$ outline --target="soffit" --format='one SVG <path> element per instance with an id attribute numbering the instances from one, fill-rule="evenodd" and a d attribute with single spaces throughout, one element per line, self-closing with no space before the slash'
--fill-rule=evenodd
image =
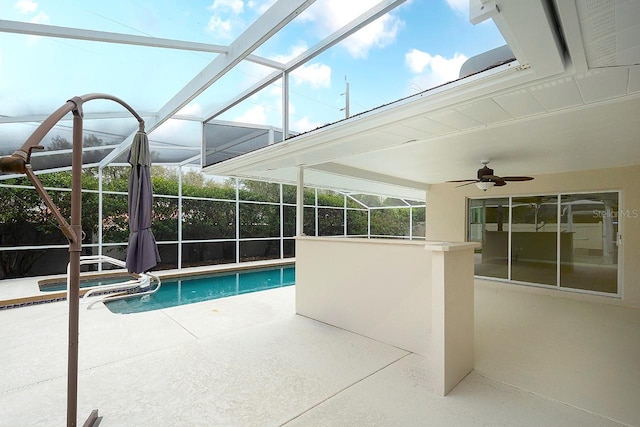
<path id="1" fill-rule="evenodd" d="M 590 68 L 640 64 L 640 2 L 633 0 L 595 1 L 585 0 L 576 0 L 576 7 L 580 23 L 587 61 Z"/>

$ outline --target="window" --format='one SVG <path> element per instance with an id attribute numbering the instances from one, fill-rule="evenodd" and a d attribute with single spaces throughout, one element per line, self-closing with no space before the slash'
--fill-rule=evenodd
<path id="1" fill-rule="evenodd" d="M 601 293 L 618 295 L 618 244 L 619 192 L 602 192 L 475 199 L 468 200 L 468 240 L 482 243 L 475 255 L 475 275 L 483 277 L 505 279 L 510 281 Z"/>

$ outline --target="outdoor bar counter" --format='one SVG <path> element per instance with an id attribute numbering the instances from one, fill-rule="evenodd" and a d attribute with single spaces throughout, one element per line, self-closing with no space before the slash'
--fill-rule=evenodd
<path id="1" fill-rule="evenodd" d="M 445 395 L 474 368 L 474 325 L 473 252 L 478 243 L 461 243 L 330 237 L 311 237 L 303 236 L 296 239 L 296 310 L 298 314 L 425 356 L 435 382 L 435 389 Z"/>

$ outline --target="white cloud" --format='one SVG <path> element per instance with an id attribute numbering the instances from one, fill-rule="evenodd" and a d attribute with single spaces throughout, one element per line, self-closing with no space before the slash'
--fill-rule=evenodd
<path id="1" fill-rule="evenodd" d="M 257 105 L 247 110 L 241 115 L 235 118 L 233 121 L 244 123 L 266 125 L 267 123 L 267 119 L 265 109 L 262 105 Z"/>
<path id="2" fill-rule="evenodd" d="M 322 3 L 322 7 L 310 8 L 301 15 L 301 20 L 315 23 L 318 27 L 318 32 L 325 36 L 342 27 L 364 12 L 377 4 L 380 0 L 362 0 L 356 1 L 328 0 Z M 372 47 L 385 47 L 394 41 L 398 32 L 405 23 L 393 14 L 386 14 L 343 41 L 340 45 L 346 48 L 353 57 L 360 58 L 365 58 Z"/>
<path id="3" fill-rule="evenodd" d="M 423 72 L 425 67 L 431 62 L 432 56 L 428 53 L 413 49 L 405 55 L 405 63 L 413 73 L 419 73 Z"/>
<path id="4" fill-rule="evenodd" d="M 405 65 L 417 76 L 412 80 L 411 85 L 424 90 L 458 79 L 460 69 L 463 63 L 468 59 L 465 55 L 456 53 L 452 58 L 445 58 L 440 55 L 433 55 L 414 49 L 405 54 Z"/>
<path id="5" fill-rule="evenodd" d="M 232 40 L 239 34 L 237 33 L 246 26 L 242 17 L 245 11 L 245 2 L 242 0 L 214 0 L 212 4 L 207 8 L 213 12 L 208 22 L 206 29 L 218 42 L 227 42 Z"/>
<path id="6" fill-rule="evenodd" d="M 251 1 L 251 0 L 247 2 L 247 7 L 251 9 L 255 9 L 257 13 L 262 14 L 272 6 L 276 1 L 277 0 L 268 0 L 260 2 L 258 1 Z"/>
<path id="7" fill-rule="evenodd" d="M 203 112 L 201 105 L 200 104 L 196 102 L 197 103 L 191 103 L 186 105 L 176 113 L 179 115 L 194 116 L 201 117 Z"/>
<path id="8" fill-rule="evenodd" d="M 446 0 L 450 8 L 459 13 L 464 14 L 468 14 L 469 4 L 469 0 Z"/>
<path id="9" fill-rule="evenodd" d="M 300 41 L 291 48 L 291 51 L 287 54 L 277 55 L 272 59 L 279 62 L 286 63 L 307 51 L 308 47 L 304 41 Z"/>
<path id="10" fill-rule="evenodd" d="M 213 4 L 209 8 L 214 11 L 220 10 L 233 12 L 235 14 L 241 14 L 244 10 L 244 2 L 241 0 L 214 0 Z"/>
<path id="11" fill-rule="evenodd" d="M 29 21 L 32 23 L 39 24 L 48 24 L 50 20 L 49 16 L 45 13 L 41 11 Z M 41 37 L 42 36 L 30 35 L 29 35 L 26 40 L 27 45 L 31 46 L 38 42 L 38 41 Z"/>
<path id="12" fill-rule="evenodd" d="M 231 39 L 232 37 L 231 31 L 232 27 L 230 20 L 224 20 L 217 16 L 212 16 L 209 21 L 207 27 L 207 31 L 213 34 L 214 37 L 222 39 Z"/>
<path id="13" fill-rule="evenodd" d="M 31 20 L 32 23 L 41 24 L 45 24 L 49 22 L 50 20 L 49 16 L 45 13 L 41 11 L 33 18 Z"/>
<path id="14" fill-rule="evenodd" d="M 193 122 L 189 122 L 184 120 L 170 119 L 163 123 L 157 128 L 152 131 L 149 135 L 150 140 L 159 141 L 198 141 L 201 137 L 202 128 L 198 126 L 193 126 Z"/>
<path id="15" fill-rule="evenodd" d="M 353 57 L 358 58 L 365 58 L 372 47 L 382 48 L 392 43 L 396 38 L 398 32 L 405 23 L 396 17 L 387 14 L 362 29 L 348 38 L 342 43 Z"/>
<path id="16" fill-rule="evenodd" d="M 291 123 L 290 127 L 292 131 L 297 132 L 306 132 L 317 128 L 321 126 L 322 123 L 309 120 L 309 118 L 305 116 L 298 120 Z"/>
<path id="17" fill-rule="evenodd" d="M 294 80 L 297 85 L 308 83 L 313 89 L 322 88 L 326 88 L 330 87 L 331 79 L 331 69 L 328 65 L 316 63 L 313 64 L 301 66 L 291 73 Z"/>
<path id="18" fill-rule="evenodd" d="M 291 75 L 297 85 L 308 84 L 314 89 L 321 88 L 330 87 L 331 79 L 331 67 L 325 64 L 319 63 L 314 63 L 307 65 L 302 65 L 292 72 Z M 303 42 L 299 42 L 298 44 L 294 45 L 290 52 L 284 55 L 279 55 L 273 58 L 275 60 L 284 63 L 286 63 L 308 50 L 307 44 Z"/>
<path id="19" fill-rule="evenodd" d="M 31 0 L 20 0 L 14 4 L 14 9 L 18 10 L 19 13 L 25 14 L 34 13 L 38 7 L 38 3 L 35 2 Z"/>

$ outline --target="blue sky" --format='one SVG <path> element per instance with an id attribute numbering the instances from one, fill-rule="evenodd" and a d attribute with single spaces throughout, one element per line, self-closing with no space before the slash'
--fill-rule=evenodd
<path id="1" fill-rule="evenodd" d="M 355 114 L 455 79 L 462 63 L 469 57 L 504 44 L 502 37 L 491 21 L 474 26 L 467 21 L 468 0 L 410 0 L 299 69 L 292 76 L 290 87 L 291 129 L 303 131 L 343 118 L 345 77 L 350 83 L 350 111 Z M 165 50 L 8 34 L 0 34 L 0 115 L 48 114 L 72 96 L 95 92 L 106 92 L 120 97 L 141 111 L 156 111 L 214 58 L 214 54 Z M 18 0 L 2 2 L 0 13 L 3 19 L 228 45 L 272 4 L 273 0 L 207 0 L 171 1 L 167 0 L 123 1 Z M 285 62 L 313 45 L 373 5 L 379 0 L 320 0 L 258 50 L 256 54 Z M 256 64 L 244 64 L 183 108 L 186 114 L 207 115 L 218 105 L 272 71 Z M 281 86 L 279 82 L 222 115 L 220 119 L 281 127 Z M 156 137 L 176 131 L 176 124 L 160 129 Z M 100 104 L 96 110 L 108 108 Z"/>

